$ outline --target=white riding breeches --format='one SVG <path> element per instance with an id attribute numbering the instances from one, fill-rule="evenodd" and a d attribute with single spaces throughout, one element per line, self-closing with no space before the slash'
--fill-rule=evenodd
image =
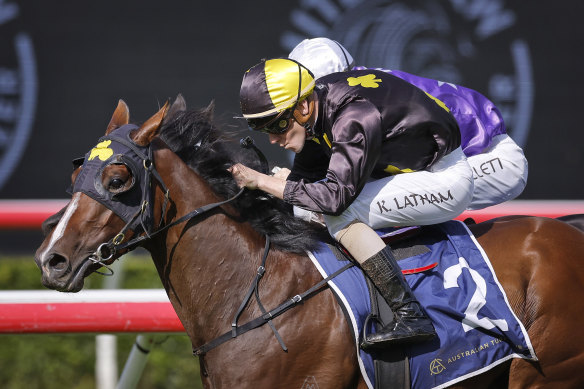
<path id="1" fill-rule="evenodd" d="M 400 174 L 370 181 L 366 184 L 361 192 L 348 208 L 339 216 L 324 215 L 325 221 L 331 235 L 336 237 L 337 233 L 356 219 L 375 229 L 380 228 L 398 226 L 425 225 L 434 224 L 447 221 L 456 217 L 468 207 L 473 196 L 474 183 L 472 170 L 462 150 L 458 148 L 440 159 L 428 170 Z"/>
<path id="2" fill-rule="evenodd" d="M 475 210 L 502 203 L 520 195 L 526 185 L 528 170 L 528 163 L 521 148 L 506 134 L 495 136 L 490 146 L 480 154 L 468 157 L 468 162 L 473 171 L 474 185 L 473 199 L 467 209 Z"/>

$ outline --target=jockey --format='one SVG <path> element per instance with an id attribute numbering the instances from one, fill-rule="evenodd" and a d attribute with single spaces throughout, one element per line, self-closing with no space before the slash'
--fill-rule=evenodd
<path id="1" fill-rule="evenodd" d="M 465 87 L 412 75 L 401 71 L 375 68 L 400 78 L 416 86 L 444 103 L 456 119 L 461 132 L 461 146 L 474 173 L 474 187 L 473 198 L 468 207 L 469 210 L 477 210 L 513 199 L 521 194 L 526 185 L 528 170 L 527 161 L 521 148 L 507 135 L 505 126 L 501 113 L 493 103 L 481 94 Z M 350 69 L 368 69 L 362 66 L 354 67 L 353 58 L 341 44 L 328 38 L 303 39 L 291 52 L 289 58 L 299 62 L 311 70 L 317 79 L 330 73 L 346 71 Z"/>
<path id="2" fill-rule="evenodd" d="M 388 227 L 435 224 L 453 219 L 468 207 L 473 193 L 473 173 L 460 146 L 460 132 L 456 121 L 444 104 L 403 80 L 378 70 L 358 70 L 331 74 L 315 81 L 310 71 L 299 63 L 289 59 L 270 59 L 253 66 L 244 75 L 240 92 L 242 114 L 252 129 L 268 134 L 270 141 L 296 153 L 292 169 L 287 179 L 263 174 L 238 163 L 229 169 L 239 186 L 262 190 L 298 207 L 323 214 L 329 233 L 346 248 L 373 282 L 394 312 L 395 320 L 362 341 L 362 347 L 381 347 L 394 343 L 417 342 L 433 338 L 436 334 L 433 326 L 407 284 L 391 251 L 373 229 Z"/>

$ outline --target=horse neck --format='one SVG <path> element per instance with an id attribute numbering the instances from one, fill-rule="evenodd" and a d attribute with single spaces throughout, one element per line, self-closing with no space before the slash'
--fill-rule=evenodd
<path id="1" fill-rule="evenodd" d="M 193 342 L 208 339 L 226 330 L 221 325 L 229 323 L 249 285 L 261 260 L 264 242 L 263 238 L 248 225 L 239 223 L 224 210 L 211 211 L 209 215 L 200 215 L 190 222 L 186 222 L 170 229 L 165 236 L 153 241 L 148 248 L 151 253 L 164 286 L 177 313 Z M 207 183 L 169 150 L 158 150 L 155 155 L 156 167 L 169 190 L 170 196 L 175 212 L 170 213 L 169 218 L 175 220 L 200 207 L 221 200 L 213 192 Z M 154 204 L 162 204 L 162 194 L 158 189 Z"/>

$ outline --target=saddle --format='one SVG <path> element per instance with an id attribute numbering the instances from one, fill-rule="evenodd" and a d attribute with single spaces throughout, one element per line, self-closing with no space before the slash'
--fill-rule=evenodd
<path id="1" fill-rule="evenodd" d="M 443 388 L 487 370 L 510 358 L 536 359 L 528 334 L 512 310 L 486 255 L 468 228 L 461 222 L 451 221 L 441 224 L 380 232 L 393 251 L 398 263 L 416 297 L 434 324 L 438 337 L 431 341 L 378 350 L 359 350 L 361 370 L 369 389 L 386 387 L 409 388 Z M 354 266 L 327 282 L 343 308 L 355 338 L 374 331 L 380 326 L 391 321 L 393 317 L 388 305 L 358 267 Z M 342 248 L 328 244 L 308 254 L 323 277 L 328 277 L 350 261 Z M 357 347 L 360 339 L 354 339 Z"/>

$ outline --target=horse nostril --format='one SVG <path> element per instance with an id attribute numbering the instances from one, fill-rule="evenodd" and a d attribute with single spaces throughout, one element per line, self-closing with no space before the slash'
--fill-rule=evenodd
<path id="1" fill-rule="evenodd" d="M 62 256 L 58 254 L 52 254 L 48 262 L 48 266 L 52 269 L 57 271 L 61 271 L 67 268 L 67 260 Z"/>

